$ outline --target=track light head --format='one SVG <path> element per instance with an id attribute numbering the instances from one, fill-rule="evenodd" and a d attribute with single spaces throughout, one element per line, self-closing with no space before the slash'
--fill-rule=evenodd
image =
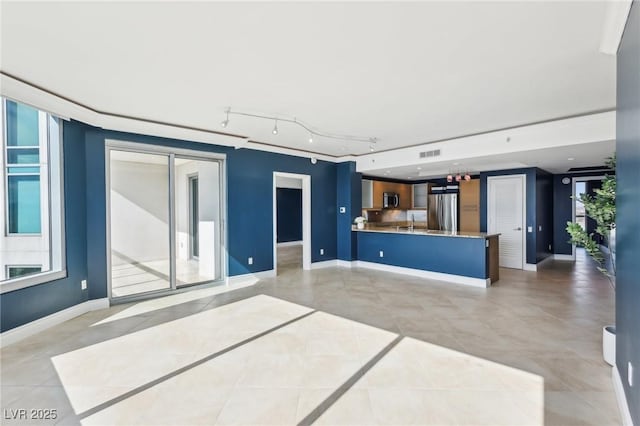
<path id="1" fill-rule="evenodd" d="M 226 128 L 229 122 L 228 120 L 224 120 L 221 122 L 221 126 L 224 128 Z"/>
<path id="2" fill-rule="evenodd" d="M 275 135 L 279 134 L 278 133 L 277 120 L 275 120 L 274 129 L 273 127 L 272 133 Z"/>

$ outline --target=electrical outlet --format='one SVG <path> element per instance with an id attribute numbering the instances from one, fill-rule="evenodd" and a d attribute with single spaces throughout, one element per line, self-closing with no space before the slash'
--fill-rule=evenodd
<path id="1" fill-rule="evenodd" d="M 86 279 L 81 281 L 81 288 L 82 290 L 86 290 L 87 288 L 87 281 Z"/>
<path id="2" fill-rule="evenodd" d="M 320 255 L 324 255 L 324 250 L 322 247 L 320 250 Z"/>
<path id="3" fill-rule="evenodd" d="M 379 257 L 382 258 L 384 257 L 384 253 L 381 249 L 379 252 Z"/>
<path id="4" fill-rule="evenodd" d="M 248 260 L 248 265 L 253 265 L 253 257 L 249 257 Z"/>
<path id="5" fill-rule="evenodd" d="M 527 233 L 531 233 L 533 232 L 533 228 L 532 226 L 528 226 L 527 231 L 529 232 Z"/>
<path id="6" fill-rule="evenodd" d="M 552 246 L 550 243 L 548 246 L 548 250 L 551 251 L 552 250 Z"/>
<path id="7" fill-rule="evenodd" d="M 339 210 L 340 213 L 346 213 L 346 207 L 340 207 Z"/>
<path id="8" fill-rule="evenodd" d="M 538 231 L 541 232 L 542 232 L 542 225 L 539 225 L 538 227 Z"/>
<path id="9" fill-rule="evenodd" d="M 628 378 L 627 376 L 629 386 L 632 387 L 633 387 L 633 364 L 630 362 L 628 362 Z"/>

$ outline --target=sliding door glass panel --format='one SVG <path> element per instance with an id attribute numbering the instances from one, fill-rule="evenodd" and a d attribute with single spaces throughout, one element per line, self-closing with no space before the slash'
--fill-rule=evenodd
<path id="1" fill-rule="evenodd" d="M 197 259 L 199 255 L 199 237 L 198 233 L 199 223 L 199 210 L 198 203 L 199 199 L 198 192 L 198 178 L 197 175 L 189 178 L 189 217 L 190 221 L 189 225 L 190 233 L 191 257 Z"/>
<path id="2" fill-rule="evenodd" d="M 165 155 L 110 150 L 110 201 L 111 291 L 114 298 L 156 291 L 171 289 L 170 220 L 170 187 L 169 156 Z"/>
<path id="3" fill-rule="evenodd" d="M 221 239 L 220 166 L 218 162 L 198 159 L 183 158 L 176 156 L 175 165 L 176 232 L 175 236 L 176 246 L 176 286 L 181 286 L 197 284 L 217 280 L 222 277 L 221 262 Z"/>

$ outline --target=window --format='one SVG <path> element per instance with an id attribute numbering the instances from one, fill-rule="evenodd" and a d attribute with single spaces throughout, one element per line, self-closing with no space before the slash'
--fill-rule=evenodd
<path id="1" fill-rule="evenodd" d="M 0 187 L 1 208 L 0 213 L 0 223 L 2 230 L 0 237 L 0 292 L 5 292 L 65 276 L 63 256 L 62 167 L 61 145 L 62 140 L 60 119 L 30 106 L 2 98 L 2 145 L 0 151 L 0 164 L 2 180 Z"/>
<path id="2" fill-rule="evenodd" d="M 38 273 L 42 271 L 42 266 L 7 266 L 7 278 L 15 278 L 31 274 Z"/>
<path id="3" fill-rule="evenodd" d="M 7 212 L 6 219 L 9 234 L 40 234 L 42 218 L 40 190 L 41 185 L 40 168 L 39 112 L 31 107 L 13 102 L 6 101 L 6 145 L 5 150 L 7 181 Z"/>

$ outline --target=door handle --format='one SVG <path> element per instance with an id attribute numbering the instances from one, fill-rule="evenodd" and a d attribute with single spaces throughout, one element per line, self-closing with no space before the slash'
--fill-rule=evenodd
<path id="1" fill-rule="evenodd" d="M 523 230 L 522 229 L 521 227 L 516 227 L 518 228 L 514 228 L 514 230 L 519 231 Z"/>

